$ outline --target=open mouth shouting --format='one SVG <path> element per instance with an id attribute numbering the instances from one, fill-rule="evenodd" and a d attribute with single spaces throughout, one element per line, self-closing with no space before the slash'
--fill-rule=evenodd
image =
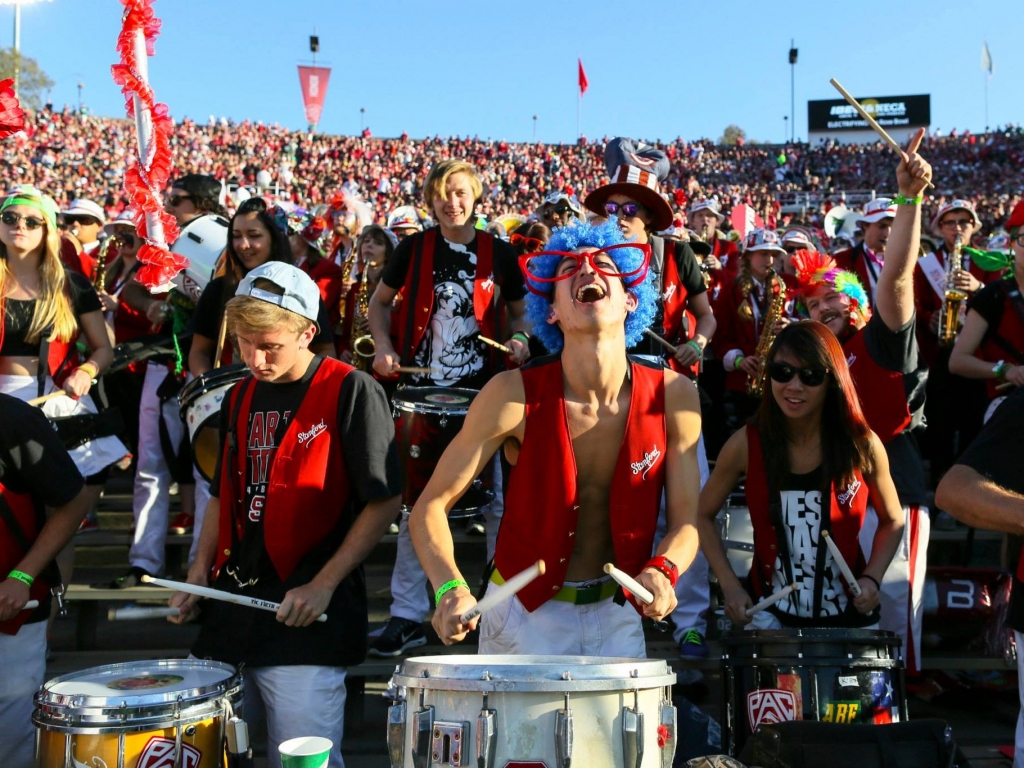
<path id="1" fill-rule="evenodd" d="M 591 282 L 579 286 L 576 290 L 574 296 L 574 302 L 582 304 L 592 304 L 606 297 L 606 292 L 603 286 L 596 282 Z"/>

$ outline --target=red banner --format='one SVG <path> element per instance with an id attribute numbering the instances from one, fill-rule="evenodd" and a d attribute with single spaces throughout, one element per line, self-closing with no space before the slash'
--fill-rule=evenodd
<path id="1" fill-rule="evenodd" d="M 300 66 L 298 67 L 301 87 L 307 122 L 313 125 L 319 123 L 326 95 L 330 73 L 330 69 L 323 67 Z"/>
<path id="2" fill-rule="evenodd" d="M 589 83 L 581 59 L 578 59 L 578 84 L 581 98 L 585 93 L 589 85 Z"/>

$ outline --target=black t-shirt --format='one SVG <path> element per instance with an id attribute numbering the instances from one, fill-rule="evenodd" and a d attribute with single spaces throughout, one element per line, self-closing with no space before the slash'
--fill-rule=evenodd
<path id="1" fill-rule="evenodd" d="M 978 436 L 956 462 L 969 467 L 1004 489 L 1019 494 L 1024 494 L 1024 454 L 1020 450 L 1020 434 L 1024 424 L 1024 389 L 1016 389 L 1000 406 L 985 425 Z M 1024 632 L 1024 584 L 1014 577 L 1008 619 L 1012 628 L 1019 632 Z"/>
<path id="2" fill-rule="evenodd" d="M 83 488 L 84 480 L 57 435 L 53 427 L 40 410 L 8 395 L 0 393 L 0 484 L 13 493 L 31 495 L 35 503 L 37 519 L 40 523 L 45 519 L 45 506 L 57 508 L 69 503 Z M 45 621 L 49 615 L 49 599 L 34 612 L 29 622 Z"/>
<path id="3" fill-rule="evenodd" d="M 697 257 L 688 243 L 671 241 L 680 284 L 686 291 L 688 297 L 702 294 L 707 291 Z M 669 246 L 669 241 L 659 237 L 651 237 L 652 248 L 651 271 L 654 277 L 655 288 L 658 293 L 657 314 L 650 328 L 660 335 L 664 335 L 664 302 L 670 290 L 679 290 L 674 286 L 664 286 L 663 279 L 664 268 L 663 264 L 664 254 Z M 660 343 L 646 336 L 638 344 L 628 350 L 632 354 L 639 354 L 661 356 L 664 351 Z"/>
<path id="4" fill-rule="evenodd" d="M 38 356 L 40 349 L 39 341 L 32 343 L 26 341 L 25 337 L 35 311 L 37 299 L 23 300 L 7 298 L 2 301 L 4 307 L 3 328 L 3 342 L 0 348 L 0 356 Z M 72 310 L 76 320 L 86 313 L 102 311 L 102 305 L 92 284 L 83 275 L 65 269 L 65 273 Z"/>
<path id="5" fill-rule="evenodd" d="M 418 348 L 413 351 L 411 361 L 402 361 L 407 365 L 432 368 L 430 374 L 411 376 L 412 383 L 421 386 L 456 386 L 480 389 L 490 376 L 487 363 L 491 352 L 489 347 L 478 339 L 479 328 L 474 314 L 473 291 L 479 236 L 466 246 L 445 240 L 438 227 L 433 261 L 434 311 L 428 327 Z M 524 299 L 526 291 L 516 252 L 507 242 L 493 238 L 493 276 L 502 298 L 508 303 Z M 385 285 L 397 290 L 405 286 L 418 242 L 422 241 L 422 234 L 402 240 L 387 263 L 381 278 Z"/>
<path id="6" fill-rule="evenodd" d="M 244 504 L 250 512 L 243 535 L 215 583 L 218 588 L 279 602 L 289 589 L 308 583 L 338 549 L 356 516 L 371 501 L 394 497 L 401 493 L 400 472 L 391 411 L 381 386 L 370 376 L 358 371 L 350 372 L 342 384 L 338 404 L 338 430 L 351 492 L 337 529 L 314 550 L 306 555 L 288 580 L 281 582 L 264 548 L 263 507 L 262 498 L 274 449 L 305 395 L 322 358 L 316 358 L 300 381 L 285 383 L 255 383 L 249 421 L 244 433 L 248 464 Z M 273 614 L 221 603 L 204 605 L 206 617 L 194 654 L 252 666 L 311 664 L 342 666 L 361 662 L 365 654 L 367 614 L 364 578 L 360 567 L 337 587 L 327 610 L 328 621 L 309 628 L 288 628 L 276 621 Z M 226 439 L 231 418 L 230 396 L 224 398 L 221 410 L 221 436 Z M 219 496 L 220 466 L 211 483 L 211 496 Z M 236 628 L 225 633 L 225 625 Z"/>
<path id="7" fill-rule="evenodd" d="M 1009 362 L 1016 364 L 1024 359 L 1024 349 L 1020 349 L 1013 339 L 1005 339 L 997 336 L 997 331 L 1002 321 L 1004 311 L 1018 311 L 1012 298 L 1008 302 L 1010 292 L 1016 290 L 1017 286 L 1013 276 L 994 281 L 984 286 L 968 300 L 968 309 L 977 312 L 986 322 L 988 326 L 984 337 L 984 341 L 995 340 L 1001 350 L 1000 354 Z"/>
<path id="8" fill-rule="evenodd" d="M 928 372 L 920 359 L 915 330 L 916 317 L 897 330 L 891 331 L 876 312 L 869 320 L 864 330 L 866 347 L 870 355 L 879 366 L 903 374 L 904 389 L 911 414 L 911 423 L 908 428 L 888 442 L 885 446 L 890 465 L 890 472 L 901 503 L 905 506 L 923 505 L 927 503 L 927 492 L 923 462 L 913 431 L 923 424 L 925 394 Z"/>
<path id="9" fill-rule="evenodd" d="M 190 331 L 209 339 L 218 340 L 225 302 L 226 279 L 223 275 L 210 281 L 200 296 L 191 320 Z M 333 335 L 328 317 L 327 308 L 321 298 L 319 304 L 317 322 L 319 329 L 311 344 L 315 347 L 321 344 L 329 344 L 333 342 Z"/>

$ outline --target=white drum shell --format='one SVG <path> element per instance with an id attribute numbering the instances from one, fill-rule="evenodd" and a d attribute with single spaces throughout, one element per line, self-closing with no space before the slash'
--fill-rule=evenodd
<path id="1" fill-rule="evenodd" d="M 181 228 L 179 236 L 170 249 L 173 253 L 184 256 L 190 263 L 188 267 L 173 278 L 172 285 L 193 301 L 197 301 L 202 292 L 213 277 L 220 257 L 227 245 L 229 221 L 217 214 L 205 214 L 194 219 Z"/>

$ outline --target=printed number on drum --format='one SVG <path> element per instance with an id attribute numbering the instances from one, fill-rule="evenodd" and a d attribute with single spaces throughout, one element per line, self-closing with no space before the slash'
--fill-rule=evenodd
<path id="1" fill-rule="evenodd" d="M 857 722 L 857 718 L 860 711 L 860 701 L 841 701 L 827 703 L 825 712 L 822 718 L 822 722 L 842 724 L 844 723 L 848 724 Z"/>

